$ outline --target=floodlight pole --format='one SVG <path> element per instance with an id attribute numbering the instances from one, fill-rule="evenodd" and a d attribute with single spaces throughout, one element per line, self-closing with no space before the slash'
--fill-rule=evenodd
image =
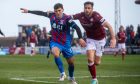
<path id="1" fill-rule="evenodd" d="M 115 30 L 115 34 L 119 31 L 119 27 L 121 24 L 121 14 L 120 9 L 121 11 L 120 4 L 120 0 L 115 0 L 115 15 L 114 13 L 115 17 L 115 24 L 114 22 L 115 28 L 114 26 Z"/>

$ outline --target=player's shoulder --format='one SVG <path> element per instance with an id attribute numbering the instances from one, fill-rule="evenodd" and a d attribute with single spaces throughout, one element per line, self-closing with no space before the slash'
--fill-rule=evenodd
<path id="1" fill-rule="evenodd" d="M 84 12 L 80 12 L 80 13 L 73 14 L 75 15 L 78 16 L 76 15 L 81 16 L 85 16 L 85 13 Z"/>
<path id="2" fill-rule="evenodd" d="M 96 11 L 93 11 L 93 16 L 101 15 L 100 14 L 100 13 Z"/>
<path id="3" fill-rule="evenodd" d="M 72 19 L 71 15 L 68 15 L 64 13 L 63 18 L 63 19 L 68 20 Z"/>
<path id="4" fill-rule="evenodd" d="M 55 13 L 52 11 L 47 11 L 48 16 L 50 17 L 55 16 Z"/>

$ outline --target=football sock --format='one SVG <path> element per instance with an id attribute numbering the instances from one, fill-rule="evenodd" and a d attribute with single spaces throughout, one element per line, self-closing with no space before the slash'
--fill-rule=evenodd
<path id="1" fill-rule="evenodd" d="M 62 73 L 64 72 L 64 69 L 62 61 L 60 57 L 56 57 L 58 58 L 55 58 L 55 62 L 61 74 Z"/>
<path id="2" fill-rule="evenodd" d="M 73 77 L 74 73 L 74 65 L 73 64 L 68 66 L 69 76 L 72 77 Z"/>
<path id="3" fill-rule="evenodd" d="M 90 73 L 92 77 L 92 79 L 96 79 L 96 65 L 94 63 L 90 63 L 88 66 Z"/>

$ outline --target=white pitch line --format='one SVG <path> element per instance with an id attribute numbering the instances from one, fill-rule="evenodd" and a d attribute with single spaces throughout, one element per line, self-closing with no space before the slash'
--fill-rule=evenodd
<path id="1" fill-rule="evenodd" d="M 115 77 L 113 78 L 117 77 L 115 78 L 120 77 L 140 77 L 140 75 L 113 75 L 115 76 L 111 75 L 113 76 L 109 75 L 111 76 L 96 76 L 100 78 L 104 78 Z M 28 79 L 37 79 L 40 78 L 38 79 L 42 78 L 51 79 L 60 78 L 58 77 L 25 77 Z M 78 77 L 74 77 L 77 78 L 88 78 L 92 76 L 76 76 Z"/>
<path id="2" fill-rule="evenodd" d="M 11 78 L 11 80 L 19 80 L 32 82 L 36 82 L 43 83 L 56 84 L 58 82 L 54 82 L 42 81 L 32 80 L 21 78 Z"/>
<path id="3" fill-rule="evenodd" d="M 12 80 L 20 80 L 24 81 L 37 82 L 44 83 L 55 84 L 59 82 L 55 82 L 41 81 L 34 80 L 32 79 L 37 79 L 44 78 L 49 79 L 60 78 L 58 77 L 27 77 L 25 78 L 9 78 Z M 123 77 L 140 77 L 140 75 L 116 75 L 112 76 L 98 76 L 96 77 L 103 78 L 107 78 L 114 77 L 112 78 Z M 80 76 L 78 77 L 74 77 L 77 78 L 90 78 L 92 76 Z"/>

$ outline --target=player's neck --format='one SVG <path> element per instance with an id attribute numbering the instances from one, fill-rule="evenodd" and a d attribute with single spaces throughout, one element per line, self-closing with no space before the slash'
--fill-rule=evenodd
<path id="1" fill-rule="evenodd" d="M 92 12 L 89 14 L 85 16 L 88 18 L 92 17 L 93 12 Z"/>
<path id="2" fill-rule="evenodd" d="M 64 14 L 60 15 L 62 16 L 56 16 L 57 20 L 58 19 L 64 18 L 63 17 Z"/>

